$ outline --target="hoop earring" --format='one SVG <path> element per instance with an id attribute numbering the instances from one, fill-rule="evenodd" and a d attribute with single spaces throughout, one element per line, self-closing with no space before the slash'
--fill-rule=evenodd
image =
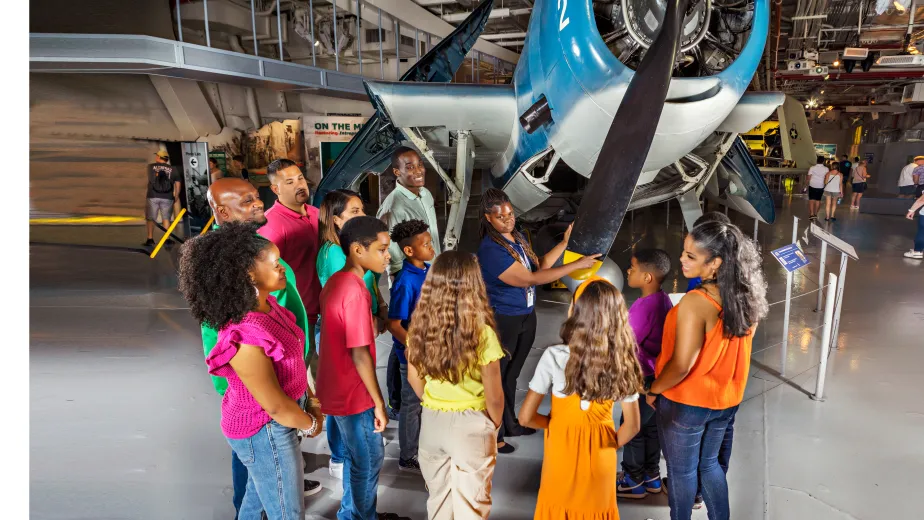
<path id="1" fill-rule="evenodd" d="M 253 287 L 255 291 L 255 296 L 259 301 L 259 296 L 260 292 L 258 288 L 255 286 L 253 286 Z"/>

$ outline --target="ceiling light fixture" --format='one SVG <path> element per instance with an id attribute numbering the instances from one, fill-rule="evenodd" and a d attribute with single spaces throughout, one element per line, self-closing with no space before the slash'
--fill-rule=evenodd
<path id="1" fill-rule="evenodd" d="M 832 64 L 834 67 L 838 67 L 840 66 L 840 62 L 839 60 L 835 60 Z"/>

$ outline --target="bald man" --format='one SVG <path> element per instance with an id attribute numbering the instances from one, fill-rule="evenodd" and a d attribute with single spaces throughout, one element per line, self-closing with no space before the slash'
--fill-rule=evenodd
<path id="1" fill-rule="evenodd" d="M 214 215 L 217 226 L 230 222 L 248 222 L 254 224 L 254 232 L 267 221 L 256 187 L 241 178 L 225 177 L 217 180 L 209 187 L 207 198 Z M 287 284 L 285 288 L 272 294 L 277 300 L 279 304 L 294 314 L 296 321 L 308 338 L 309 330 L 307 315 L 296 285 L 294 272 L 280 257 L 279 262 L 285 268 Z M 247 485 L 248 470 L 232 450 L 233 503 L 237 512 L 240 508 Z M 207 357 L 217 342 L 217 331 L 203 323 L 201 329 L 205 357 Z M 320 482 L 306 479 L 304 489 L 305 496 L 313 495 L 321 490 Z M 227 379 L 212 375 L 213 384 L 217 392 L 223 396 L 227 388 Z M 305 357 L 309 352 L 309 345 L 306 340 Z"/>

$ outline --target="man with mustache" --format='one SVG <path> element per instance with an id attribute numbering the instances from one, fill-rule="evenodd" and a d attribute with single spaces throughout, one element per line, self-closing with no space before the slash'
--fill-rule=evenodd
<path id="1" fill-rule="evenodd" d="M 227 177 L 216 180 L 208 189 L 207 197 L 215 219 L 216 227 L 231 222 L 249 222 L 255 229 L 267 223 L 263 204 L 252 184 L 240 178 Z M 290 266 L 283 259 L 279 262 L 286 268 L 287 287 L 273 294 L 279 305 L 293 313 L 299 326 L 307 336 L 309 327 L 305 309 L 297 289 L 297 280 Z M 232 450 L 232 463 L 233 501 L 236 511 L 240 510 L 248 479 L 248 469 Z M 207 357 L 217 342 L 217 331 L 203 323 L 201 329 L 204 351 Z M 323 489 L 319 481 L 306 480 L 304 486 L 304 495 L 309 496 L 317 493 Z M 212 375 L 213 385 L 218 393 L 223 396 L 228 386 L 227 379 Z"/>
<path id="2" fill-rule="evenodd" d="M 273 192 L 278 198 L 275 204 L 265 212 L 267 222 L 258 233 L 273 242 L 278 248 L 282 257 L 291 267 L 295 273 L 297 287 L 307 312 L 310 331 L 306 331 L 310 346 L 309 366 L 312 377 L 316 376 L 317 356 L 315 341 L 315 329 L 320 311 L 320 296 L 321 286 L 316 270 L 316 262 L 319 249 L 319 210 L 308 203 L 310 195 L 306 178 L 295 162 L 287 159 L 277 159 L 267 166 L 267 176 Z"/>

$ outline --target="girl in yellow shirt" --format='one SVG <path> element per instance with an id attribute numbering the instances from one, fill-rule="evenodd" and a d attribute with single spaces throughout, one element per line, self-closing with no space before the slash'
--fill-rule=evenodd
<path id="1" fill-rule="evenodd" d="M 504 403 L 499 360 L 504 357 L 495 329 L 495 324 L 477 259 L 469 253 L 449 251 L 437 257 L 429 271 L 410 325 L 406 354 L 408 359 L 408 380 L 423 403 L 419 451 L 419 464 L 429 490 L 427 506 L 429 519 L 486 518 L 491 510 L 491 485 L 497 454 L 496 434 L 502 419 Z"/>

